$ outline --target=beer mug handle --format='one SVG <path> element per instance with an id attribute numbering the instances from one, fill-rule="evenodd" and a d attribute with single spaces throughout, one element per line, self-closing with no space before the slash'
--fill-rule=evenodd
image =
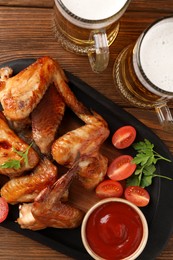
<path id="1" fill-rule="evenodd" d="M 157 114 L 159 121 L 163 127 L 164 128 L 168 130 L 173 128 L 173 118 L 170 110 L 168 106 L 167 107 L 167 103 L 165 103 L 160 105 L 159 105 L 155 107 L 155 110 Z"/>
<path id="2" fill-rule="evenodd" d="M 94 41 L 94 45 L 93 50 L 89 50 L 88 53 L 88 55 L 91 67 L 93 71 L 98 73 L 103 71 L 107 68 L 109 61 L 109 49 L 106 32 L 105 31 L 104 29 L 101 30 L 91 31 L 90 36 L 90 40 L 92 40 Z"/>

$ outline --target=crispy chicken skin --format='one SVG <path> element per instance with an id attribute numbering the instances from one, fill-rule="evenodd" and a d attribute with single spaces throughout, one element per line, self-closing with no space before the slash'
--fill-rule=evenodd
<path id="1" fill-rule="evenodd" d="M 9 120 L 20 121 L 28 117 L 33 110 L 38 104 L 42 98 L 50 84 L 56 79 L 57 84 L 61 83 L 61 81 L 66 79 L 64 74 L 58 64 L 58 63 L 49 57 L 42 57 L 32 64 L 25 69 L 20 72 L 16 75 L 4 81 L 5 86 L 0 93 L 0 100 L 4 111 L 3 111 L 5 115 Z M 56 78 L 54 77 L 56 74 Z"/>
<path id="2" fill-rule="evenodd" d="M 51 148 L 51 146 L 55 138 L 56 133 L 59 126 L 64 115 L 65 108 L 65 104 L 54 85 L 52 84 L 48 89 L 46 93 L 41 101 L 32 113 L 32 130 L 33 138 L 35 142 L 40 149 L 41 153 L 46 154 L 50 154 Z"/>
<path id="3" fill-rule="evenodd" d="M 21 156 L 14 151 L 14 147 L 17 151 L 21 152 L 25 152 L 29 146 L 27 143 L 26 143 L 15 134 L 9 127 L 2 113 L 0 112 L 0 167 L 0 174 L 3 174 L 9 176 L 10 178 L 14 177 L 19 176 L 25 171 L 31 170 L 33 168 L 38 164 L 39 160 L 39 158 L 36 152 L 30 146 L 28 153 L 28 165 L 25 164 L 23 158 L 22 161 Z M 10 160 L 17 160 L 21 160 L 21 164 L 21 166 L 19 169 L 9 168 L 3 168 L 2 165 Z"/>
<path id="4" fill-rule="evenodd" d="M 57 179 L 57 167 L 51 162 L 46 158 L 43 158 L 37 166 L 32 172 L 26 175 L 14 178 L 13 178 L 6 183 L 1 189 L 1 197 L 3 197 L 7 202 L 11 204 L 15 204 L 21 202 L 33 202 L 35 198 L 39 193 L 42 190 L 48 186 L 54 183 Z"/>
<path id="5" fill-rule="evenodd" d="M 19 218 L 17 220 L 18 224 L 23 228 L 31 229 L 36 230 L 42 229 L 47 227 L 62 228 L 74 228 L 80 225 L 83 219 L 84 213 L 80 210 L 67 203 L 62 202 L 61 199 L 64 193 L 69 187 L 75 175 L 74 175 L 78 167 L 74 166 L 69 171 L 56 181 L 53 185 L 46 188 L 42 191 L 40 193 L 36 198 L 33 204 L 27 205 L 29 204 L 24 204 L 20 206 Z"/>

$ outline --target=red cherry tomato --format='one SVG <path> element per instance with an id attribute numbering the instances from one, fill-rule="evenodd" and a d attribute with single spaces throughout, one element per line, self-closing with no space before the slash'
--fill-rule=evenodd
<path id="1" fill-rule="evenodd" d="M 125 198 L 136 205 L 136 206 L 140 207 L 144 207 L 144 206 L 148 205 L 148 204 L 150 200 L 150 196 L 147 190 L 139 186 L 130 186 L 126 188 L 124 194 Z"/>
<path id="2" fill-rule="evenodd" d="M 105 180 L 98 184 L 98 186 L 96 188 L 96 195 L 100 198 L 117 197 L 121 197 L 123 193 L 123 188 L 121 184 L 119 182 L 111 180 Z"/>
<path id="3" fill-rule="evenodd" d="M 125 126 L 124 126 L 120 128 L 113 134 L 112 138 L 112 142 L 115 147 L 119 149 L 123 149 L 129 147 L 134 141 L 136 137 L 136 131 L 134 127 L 129 125 Z"/>
<path id="4" fill-rule="evenodd" d="M 7 217 L 9 211 L 9 207 L 8 204 L 4 198 L 0 197 L 0 223 L 4 221 Z"/>
<path id="5" fill-rule="evenodd" d="M 113 160 L 111 164 L 109 166 L 107 172 L 108 177 L 113 180 L 120 181 L 125 179 L 132 175 L 136 168 L 136 164 L 132 163 L 133 157 L 129 155 L 121 155 Z"/>

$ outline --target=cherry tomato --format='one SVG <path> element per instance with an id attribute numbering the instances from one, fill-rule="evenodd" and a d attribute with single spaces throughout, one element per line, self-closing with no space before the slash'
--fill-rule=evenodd
<path id="1" fill-rule="evenodd" d="M 136 137 L 136 131 L 134 127 L 129 125 L 125 126 L 124 126 L 120 128 L 116 131 L 115 132 L 112 137 L 112 142 L 115 147 L 119 149 L 123 149 L 129 147 L 134 141 Z"/>
<path id="2" fill-rule="evenodd" d="M 4 221 L 7 217 L 9 211 L 9 207 L 8 204 L 4 198 L 0 197 L 0 223 Z"/>
<path id="3" fill-rule="evenodd" d="M 113 180 L 120 181 L 125 179 L 132 175 L 136 168 L 136 164 L 132 163 L 133 157 L 129 155 L 121 155 L 113 160 L 111 164 L 109 166 L 107 172 L 108 177 Z"/>
<path id="4" fill-rule="evenodd" d="M 144 206 L 148 205 L 148 204 L 150 200 L 150 196 L 147 190 L 139 186 L 130 186 L 126 188 L 124 194 L 125 198 L 136 205 L 136 206 L 140 207 L 144 207 Z"/>
<path id="5" fill-rule="evenodd" d="M 100 198 L 117 197 L 121 197 L 123 193 L 123 188 L 121 184 L 119 182 L 111 180 L 105 180 L 98 184 L 98 186 L 96 188 L 96 195 Z"/>

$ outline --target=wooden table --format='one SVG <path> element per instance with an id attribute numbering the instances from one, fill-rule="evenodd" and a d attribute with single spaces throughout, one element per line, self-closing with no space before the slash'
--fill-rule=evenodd
<path id="1" fill-rule="evenodd" d="M 53 0 L 0 0 L 0 63 L 14 59 L 32 57 L 36 58 L 45 55 L 49 55 L 57 59 L 63 68 L 71 72 L 86 82 L 94 88 L 135 116 L 139 120 L 143 122 L 157 134 L 169 148 L 173 154 L 173 138 L 171 132 L 167 132 L 162 130 L 159 124 L 154 110 L 149 111 L 137 109 L 125 102 L 117 94 L 115 87 L 113 83 L 112 72 L 114 60 L 120 51 L 128 44 L 134 42 L 143 30 L 152 22 L 158 18 L 172 14 L 173 10 L 173 4 L 172 0 L 155 0 L 151 1 L 145 0 L 132 0 L 131 4 L 123 17 L 122 16 L 120 31 L 116 41 L 113 44 L 110 49 L 111 52 L 109 66 L 102 74 L 95 74 L 91 71 L 87 57 L 77 56 L 64 50 L 55 39 L 52 28 Z M 0 259 L 6 259 L 10 260 L 21 259 L 70 259 L 70 258 L 39 243 L 0 226 Z M 171 237 L 165 249 L 157 259 L 173 259 L 173 236 Z M 172 110 L 173 110 L 173 103 L 169 103 Z"/>

